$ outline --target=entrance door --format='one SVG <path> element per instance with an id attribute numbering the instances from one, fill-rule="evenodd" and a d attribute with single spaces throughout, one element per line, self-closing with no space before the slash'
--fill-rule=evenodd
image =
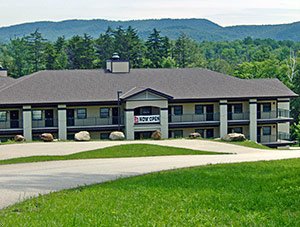
<path id="1" fill-rule="evenodd" d="M 74 115 L 75 117 L 74 112 L 75 112 L 74 109 L 67 109 L 67 126 L 74 126 L 75 124 L 75 122 Z"/>
<path id="2" fill-rule="evenodd" d="M 206 105 L 206 121 L 213 121 L 214 119 L 214 106 L 212 105 Z"/>
<path id="3" fill-rule="evenodd" d="M 261 133 L 262 129 L 261 131 L 262 127 L 257 127 L 257 142 L 260 143 L 261 141 Z"/>
<path id="4" fill-rule="evenodd" d="M 17 110 L 13 111 L 10 111 L 10 128 L 19 128 L 19 111 Z"/>
<path id="5" fill-rule="evenodd" d="M 45 127 L 53 127 L 54 125 L 54 121 L 53 119 L 54 115 L 53 110 L 45 110 Z"/>
<path id="6" fill-rule="evenodd" d="M 137 140 L 150 139 L 153 132 L 149 131 L 145 132 L 135 132 L 135 140 Z"/>
<path id="7" fill-rule="evenodd" d="M 112 110 L 112 123 L 113 125 L 117 125 L 118 123 L 118 118 L 119 118 L 118 114 L 119 110 L 118 112 L 118 107 L 113 107 Z"/>

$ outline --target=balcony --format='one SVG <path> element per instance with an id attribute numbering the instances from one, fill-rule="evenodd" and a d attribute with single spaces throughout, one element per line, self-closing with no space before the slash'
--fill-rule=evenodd
<path id="1" fill-rule="evenodd" d="M 281 145 L 288 145 L 293 144 L 293 141 L 291 141 L 289 133 L 280 132 L 279 131 L 277 135 L 258 135 L 257 137 L 257 141 L 260 143 L 273 147 L 273 146 L 275 147 Z"/>
<path id="2" fill-rule="evenodd" d="M 249 120 L 249 112 L 235 113 L 229 112 L 228 115 L 228 120 L 234 120 L 238 121 L 243 120 Z"/>
<path id="3" fill-rule="evenodd" d="M 191 123 L 202 122 L 206 122 L 219 121 L 220 117 L 220 114 L 218 113 L 209 113 L 205 114 L 192 114 L 174 115 L 169 115 L 169 123 Z"/>
<path id="4" fill-rule="evenodd" d="M 72 118 L 68 118 L 67 121 L 67 126 L 70 127 L 84 127 L 103 126 L 107 126 L 118 125 L 118 118 L 117 116 L 115 117 L 104 118 L 96 117 L 91 117 L 83 119 Z M 122 116 L 120 116 L 120 123 L 121 125 L 124 124 L 124 117 Z"/>
<path id="5" fill-rule="evenodd" d="M 290 111 L 288 110 L 282 109 L 278 109 L 275 111 L 266 112 L 258 111 L 257 114 L 257 119 L 278 119 L 278 118 L 282 119 L 286 118 L 284 119 L 289 119 L 290 117 Z"/>
<path id="6" fill-rule="evenodd" d="M 37 128 L 35 129 L 44 128 L 57 128 L 58 126 L 58 120 L 53 118 L 45 118 L 47 119 L 37 120 L 32 120 L 32 128 Z"/>
<path id="7" fill-rule="evenodd" d="M 1 121 L 0 124 L 0 130 L 7 130 L 22 129 L 23 127 L 23 121 L 21 120 L 9 120 L 7 121 Z"/>

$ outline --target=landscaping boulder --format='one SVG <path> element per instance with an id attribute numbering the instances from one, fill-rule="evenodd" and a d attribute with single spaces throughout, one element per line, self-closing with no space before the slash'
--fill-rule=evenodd
<path id="1" fill-rule="evenodd" d="M 75 140 L 78 141 L 89 141 L 91 139 L 90 136 L 89 132 L 85 131 L 81 131 L 77 133 L 76 133 L 74 137 Z"/>
<path id="2" fill-rule="evenodd" d="M 125 138 L 125 136 L 123 132 L 117 131 L 113 131 L 115 132 L 111 132 L 109 138 L 111 140 L 124 140 Z"/>
<path id="3" fill-rule="evenodd" d="M 194 139 L 201 138 L 201 137 L 200 133 L 194 132 L 195 133 L 190 133 L 189 136 L 190 139 Z"/>
<path id="4" fill-rule="evenodd" d="M 245 141 L 246 139 L 245 135 L 240 133 L 230 133 L 222 137 L 222 140 L 230 142 L 235 141 Z"/>
<path id="5" fill-rule="evenodd" d="M 153 132 L 151 136 L 152 139 L 157 140 L 161 140 L 162 139 L 161 132 L 158 130 L 157 130 Z"/>
<path id="6" fill-rule="evenodd" d="M 45 142 L 52 142 L 54 139 L 53 135 L 49 133 L 43 133 L 43 135 L 42 133 L 40 137 L 41 139 L 42 140 Z"/>
<path id="7" fill-rule="evenodd" d="M 14 141 L 17 142 L 24 142 L 25 140 L 24 136 L 20 135 L 17 135 L 14 137 Z"/>

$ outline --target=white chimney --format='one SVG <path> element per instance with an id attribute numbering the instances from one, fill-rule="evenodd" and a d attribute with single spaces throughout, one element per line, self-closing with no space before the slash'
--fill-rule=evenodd
<path id="1" fill-rule="evenodd" d="M 128 60 L 121 60 L 118 54 L 119 53 L 114 53 L 111 59 L 107 60 L 106 63 L 106 69 L 108 72 L 115 73 L 129 73 L 130 71 L 130 65 Z"/>
<path id="2" fill-rule="evenodd" d="M 5 77 L 7 77 L 7 69 L 4 69 L 0 64 L 0 76 Z"/>

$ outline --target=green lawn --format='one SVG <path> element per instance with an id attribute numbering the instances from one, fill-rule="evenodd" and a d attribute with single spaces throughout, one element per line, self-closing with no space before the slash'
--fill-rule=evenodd
<path id="1" fill-rule="evenodd" d="M 300 226 L 300 159 L 278 161 L 234 164 L 216 165 L 162 172 L 124 179 L 97 185 L 82 187 L 50 194 L 29 200 L 0 211 L 0 225 L 7 226 Z"/>
<path id="2" fill-rule="evenodd" d="M 221 153 L 202 151 L 179 148 L 154 145 L 146 144 L 129 144 L 127 145 L 122 145 L 116 146 L 100 149 L 89 151 L 81 152 L 73 154 L 61 156 L 36 156 L 17 158 L 4 160 L 0 160 L 0 165 L 9 164 L 23 163 L 34 162 L 51 161 L 60 160 L 86 159 L 103 158 L 109 158 L 132 157 L 157 156 L 174 155 L 204 155 L 223 154 Z"/>

